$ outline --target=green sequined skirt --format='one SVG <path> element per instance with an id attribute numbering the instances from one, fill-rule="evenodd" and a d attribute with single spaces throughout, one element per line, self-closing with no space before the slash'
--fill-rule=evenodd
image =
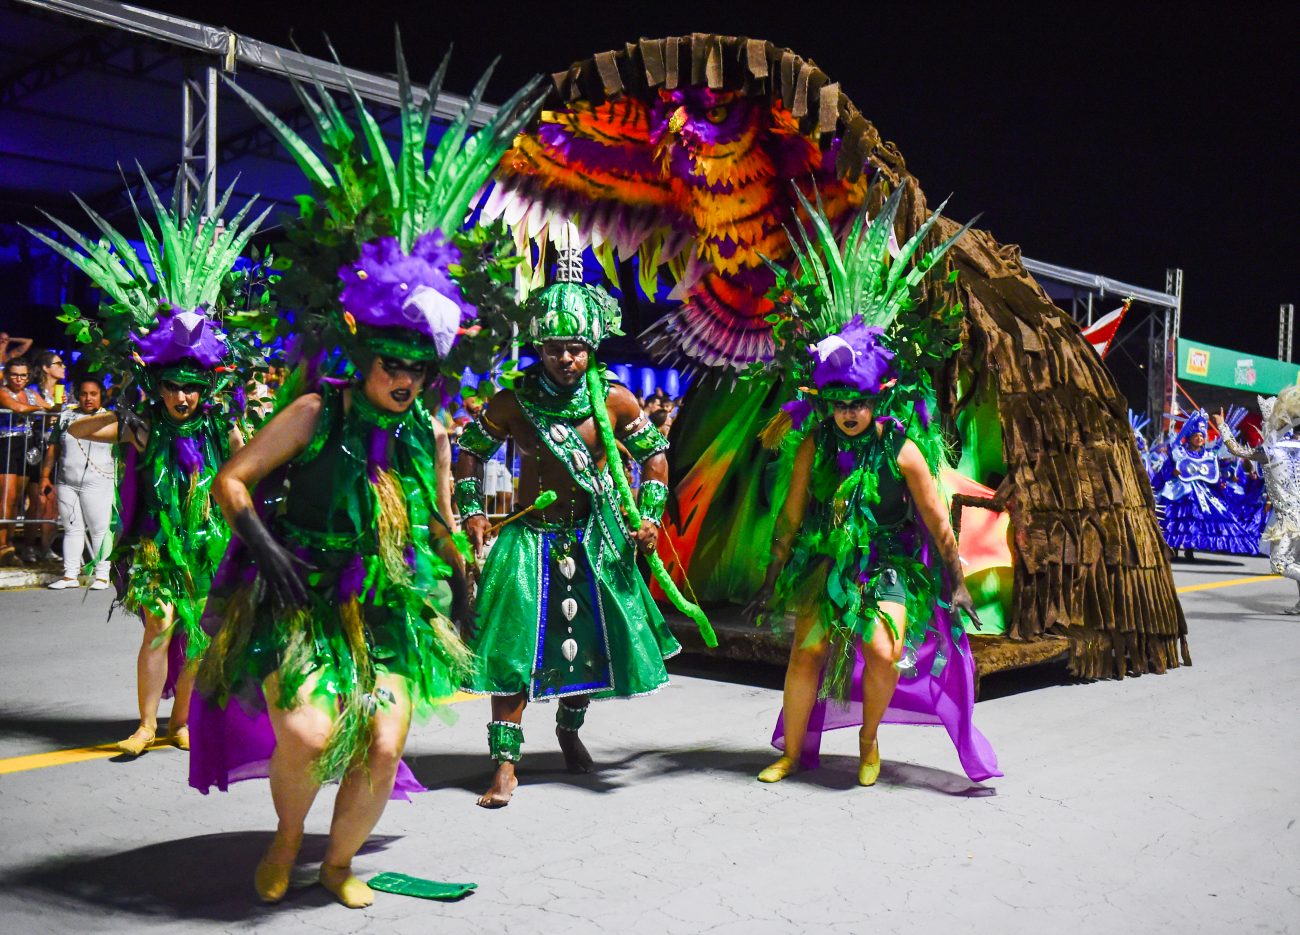
<path id="1" fill-rule="evenodd" d="M 486 562 L 479 585 L 477 631 L 472 647 L 479 660 L 476 672 L 463 686 L 470 692 L 498 695 L 526 694 L 530 701 L 584 695 L 598 699 L 638 696 L 654 692 L 669 682 L 663 661 L 681 650 L 659 611 L 636 564 L 634 546 L 605 509 L 577 528 L 532 524 L 523 519 L 504 527 Z"/>
<path id="2" fill-rule="evenodd" d="M 245 566 L 236 580 L 216 584 L 209 599 L 204 621 L 215 634 L 200 669 L 199 688 L 205 697 L 225 706 L 233 694 L 251 711 L 270 703 L 287 710 L 299 701 L 303 687 L 314 680 L 308 700 L 338 716 L 338 723 L 316 770 L 322 779 L 334 778 L 366 753 L 370 715 L 393 700 L 376 683 L 381 674 L 402 677 L 416 718 L 425 716 L 454 696 L 471 665 L 471 657 L 447 617 L 451 602 L 451 587 L 441 578 L 420 588 L 388 585 L 379 556 L 299 548 L 298 554 L 315 567 L 308 577 L 309 601 L 306 607 L 287 612 L 277 609 L 269 597 L 260 595 L 254 567 Z M 271 674 L 279 675 L 278 696 L 263 699 L 262 685 Z"/>
<path id="3" fill-rule="evenodd" d="M 127 552 L 124 590 L 119 599 L 127 611 L 143 616 L 146 612 L 157 618 L 165 617 L 170 607 L 173 615 L 170 633 L 178 631 L 182 636 L 186 659 L 192 661 L 201 658 L 208 645 L 208 638 L 200 624 L 215 569 L 198 562 L 180 564 L 169 559 L 165 549 L 160 549 L 153 539 L 146 538 L 122 547 Z"/>

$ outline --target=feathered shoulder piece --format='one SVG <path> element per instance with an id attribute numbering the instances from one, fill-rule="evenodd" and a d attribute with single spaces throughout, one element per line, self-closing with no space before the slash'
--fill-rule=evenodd
<path id="1" fill-rule="evenodd" d="M 929 372 L 956 350 L 961 307 L 947 300 L 947 289 L 937 301 L 926 301 L 926 281 L 948 249 L 969 229 L 974 220 L 928 252 L 919 251 L 945 206 L 941 204 L 902 247 L 894 241 L 894 224 L 904 188 L 898 187 L 872 219 L 864 206 L 840 240 L 819 200 L 815 207 L 796 187 L 795 192 L 808 222 L 787 232 L 796 261 L 789 269 L 772 264 L 777 281 L 770 295 L 777 308 L 771 317 L 777 352 L 772 363 L 753 368 L 745 375 L 757 378 L 768 376 L 773 366 L 799 389 L 795 397 L 762 432 L 765 445 L 778 447 L 790 427 L 801 431 L 820 401 L 869 397 L 876 399 L 876 416 L 906 423 L 917 417 L 928 431 L 934 403 Z"/>
<path id="2" fill-rule="evenodd" d="M 456 379 L 467 368 L 486 373 L 523 320 L 513 292 L 513 244 L 503 230 L 465 225 L 499 159 L 541 104 L 540 80 L 535 78 L 510 97 L 481 129 L 471 133 L 471 119 L 481 104 L 493 69 L 489 68 L 449 127 L 433 127 L 432 114 L 448 66 L 446 57 L 417 102 L 399 37 L 396 44 L 400 138 L 396 153 L 390 150 L 379 123 L 349 80 L 346 87 L 354 117 L 348 118 L 329 90 L 316 78 L 309 89 L 292 82 L 320 142 L 316 149 L 243 88 L 230 84 L 287 149 L 311 185 L 311 194 L 298 197 L 300 216 L 287 225 L 288 244 L 282 250 L 290 262 L 281 287 L 283 302 L 297 311 L 297 319 L 264 322 L 273 333 L 302 335 L 305 353 L 341 346 L 350 358 L 366 353 L 437 362 L 443 373 Z"/>
<path id="3" fill-rule="evenodd" d="M 249 241 L 267 215 L 269 208 L 249 221 L 256 195 L 225 222 L 220 219 L 229 204 L 235 183 L 226 189 L 211 216 L 204 217 L 197 195 L 189 205 L 182 202 L 179 178 L 169 207 L 164 206 L 141 169 L 153 217 L 147 220 L 128 190 L 144 255 L 140 255 L 126 236 L 74 194 L 98 233 L 87 237 L 57 218 L 45 215 L 72 242 L 70 246 L 30 227 L 26 230 L 84 272 L 103 293 L 97 317 L 89 319 L 73 306 L 65 306 L 60 318 L 67 326 L 67 333 L 86 345 L 90 369 L 130 376 L 146 387 L 164 370 L 200 377 L 215 387 L 216 372 L 237 372 L 252 362 L 255 352 L 250 342 L 230 341 L 223 319 L 252 305 L 269 306 L 269 286 L 274 279 L 267 265 L 254 262 L 237 265 Z"/>

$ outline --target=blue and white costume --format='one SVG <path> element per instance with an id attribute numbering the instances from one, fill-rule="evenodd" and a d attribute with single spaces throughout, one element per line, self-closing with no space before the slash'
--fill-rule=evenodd
<path id="1" fill-rule="evenodd" d="M 1222 437 L 1213 444 L 1193 449 L 1188 442 L 1196 434 L 1207 436 L 1208 419 L 1203 410 L 1191 414 L 1170 447 L 1169 455 L 1153 479 L 1158 498 L 1164 505 L 1161 527 L 1166 543 L 1175 550 L 1206 551 L 1243 555 L 1258 555 L 1258 536 L 1252 532 L 1250 524 L 1239 517 L 1227 489 L 1222 464 L 1224 442 Z"/>

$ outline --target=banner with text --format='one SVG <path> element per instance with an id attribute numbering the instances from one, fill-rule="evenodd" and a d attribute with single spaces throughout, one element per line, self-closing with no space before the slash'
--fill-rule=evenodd
<path id="1" fill-rule="evenodd" d="M 1287 385 L 1300 384 L 1300 365 L 1178 338 L 1178 380 L 1191 381 L 1266 395 L 1274 395 Z"/>

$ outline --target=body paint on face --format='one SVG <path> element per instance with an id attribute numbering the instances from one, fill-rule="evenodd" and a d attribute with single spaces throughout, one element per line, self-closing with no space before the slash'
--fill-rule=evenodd
<path id="1" fill-rule="evenodd" d="M 873 413 L 874 401 L 868 397 L 844 401 L 836 401 L 832 403 L 832 415 L 835 422 L 840 431 L 847 436 L 854 437 L 866 431 L 873 423 Z"/>
<path id="2" fill-rule="evenodd" d="M 372 361 L 362 385 L 362 391 L 370 403 L 386 411 L 398 413 L 405 412 L 413 403 L 424 387 L 429 369 L 424 363 L 391 357 L 376 357 Z"/>

